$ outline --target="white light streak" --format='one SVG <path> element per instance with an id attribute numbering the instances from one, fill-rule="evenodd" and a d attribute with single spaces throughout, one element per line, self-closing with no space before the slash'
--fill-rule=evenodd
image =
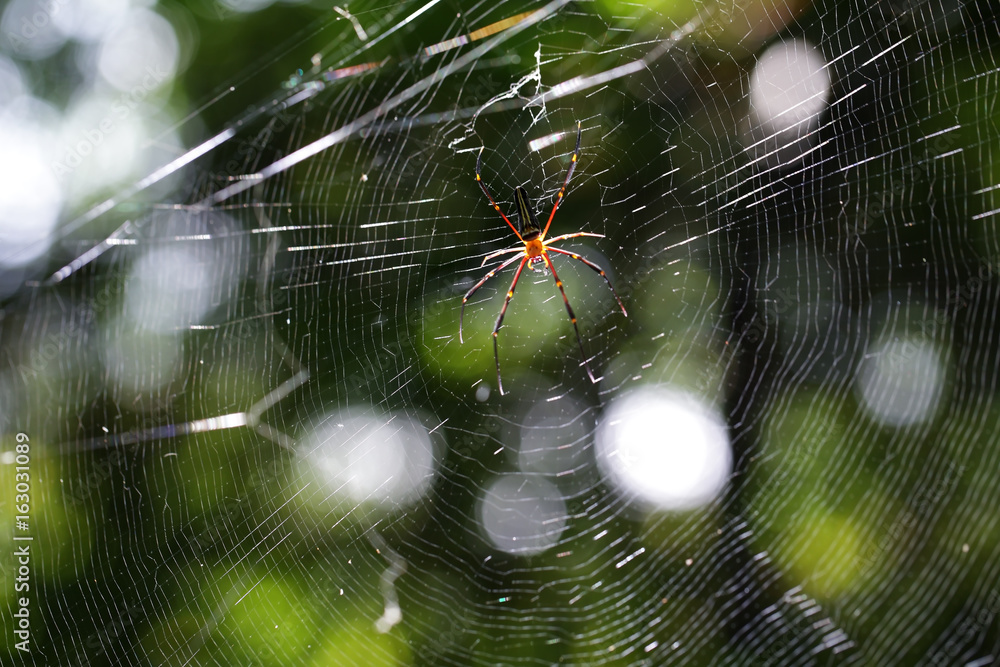
<path id="1" fill-rule="evenodd" d="M 339 14 L 351 22 L 358 37 L 363 42 L 368 40 L 368 36 L 367 34 L 361 25 L 358 19 L 345 9 L 338 6 L 334 6 L 333 9 Z"/>

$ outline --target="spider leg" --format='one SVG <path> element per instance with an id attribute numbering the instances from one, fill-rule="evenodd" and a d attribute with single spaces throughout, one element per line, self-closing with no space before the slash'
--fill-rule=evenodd
<path id="1" fill-rule="evenodd" d="M 481 178 L 481 158 L 485 145 L 481 149 L 477 158 L 476 171 L 476 179 L 485 195 L 486 195 L 491 204 L 517 236 L 519 240 L 523 240 L 519 231 L 502 211 L 489 192 L 485 184 Z"/>
<path id="2" fill-rule="evenodd" d="M 462 332 L 464 317 L 464 311 L 466 303 L 471 296 L 486 283 L 489 279 L 502 270 L 516 261 L 519 257 L 513 257 L 489 272 L 476 284 L 469 290 L 463 298 L 460 316 L 460 342 L 464 343 Z"/>
<path id="3" fill-rule="evenodd" d="M 569 239 L 579 237 L 584 237 L 605 238 L 605 235 L 601 234 L 584 232 L 578 232 L 576 233 L 566 234 L 544 241 L 544 244 L 547 245 Z"/>
<path id="4" fill-rule="evenodd" d="M 627 312 L 622 302 L 604 270 L 596 264 L 577 254 L 556 248 L 550 247 L 546 250 L 568 256 L 572 258 L 580 261 L 598 273 L 605 281 L 611 290 L 623 313 L 627 318 Z"/>
<path id="5" fill-rule="evenodd" d="M 495 359 L 497 371 L 498 390 L 502 396 L 504 393 L 501 378 L 498 351 L 498 332 L 501 327 L 506 311 L 511 300 L 517 283 L 525 265 L 528 260 L 528 256 L 524 256 L 516 271 L 502 308 L 497 319 L 493 332 Z M 505 265 L 510 263 L 514 260 L 510 260 Z"/>
<path id="6" fill-rule="evenodd" d="M 497 251 L 490 254 L 485 257 L 481 263 L 481 267 L 485 265 L 488 261 L 496 257 L 516 252 L 521 252 L 525 249 L 522 247 L 517 247 L 519 248 L 514 248 Z"/>
<path id="7" fill-rule="evenodd" d="M 562 187 L 559 192 L 545 227 L 540 237 L 544 239 L 548 231 L 558 207 L 562 200 L 571 177 L 576 165 L 579 154 L 582 130 L 580 121 L 578 121 L 576 146 L 572 155 L 570 165 Z"/>
<path id="8" fill-rule="evenodd" d="M 597 382 L 590 369 L 583 346 L 577 323 L 577 319 L 569 303 L 561 281 L 556 273 L 554 266 L 547 252 L 543 250 L 542 255 L 548 268 L 551 272 L 560 291 L 573 326 L 582 357 L 584 366 L 589 377 L 593 384 Z"/>

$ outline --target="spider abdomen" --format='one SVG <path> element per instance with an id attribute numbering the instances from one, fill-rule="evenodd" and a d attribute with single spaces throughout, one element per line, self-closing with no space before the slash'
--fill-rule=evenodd
<path id="1" fill-rule="evenodd" d="M 522 186 L 515 188 L 515 197 L 518 213 L 518 219 L 522 240 L 526 242 L 532 241 L 539 237 L 541 230 L 526 191 Z"/>

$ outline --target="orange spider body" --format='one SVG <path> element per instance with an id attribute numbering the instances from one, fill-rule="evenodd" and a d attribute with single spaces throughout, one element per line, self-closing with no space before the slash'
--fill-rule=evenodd
<path id="1" fill-rule="evenodd" d="M 527 243 L 524 251 L 527 259 L 527 265 L 530 270 L 544 272 L 545 268 L 543 252 L 544 252 L 544 247 L 541 241 L 532 241 Z"/>

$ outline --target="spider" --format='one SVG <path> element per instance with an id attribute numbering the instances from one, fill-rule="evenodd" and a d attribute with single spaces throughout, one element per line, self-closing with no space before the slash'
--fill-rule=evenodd
<path id="1" fill-rule="evenodd" d="M 574 330 L 587 374 L 593 383 L 597 382 L 589 367 L 577 324 L 577 319 L 570 305 L 548 252 L 565 255 L 581 262 L 599 274 L 609 286 L 623 314 L 627 317 L 625 307 L 603 269 L 596 264 L 575 253 L 553 247 L 553 243 L 579 237 L 605 238 L 602 234 L 579 232 L 561 235 L 549 240 L 545 238 L 559 205 L 562 200 L 578 159 L 582 132 L 581 123 L 577 122 L 576 144 L 564 182 L 557 196 L 544 229 L 540 228 L 526 191 L 521 187 L 516 187 L 514 191 L 520 230 L 512 224 L 491 195 L 481 177 L 481 160 L 484 147 L 480 150 L 476 166 L 476 179 L 490 203 L 516 235 L 524 246 L 502 250 L 488 254 L 481 263 L 482 267 L 490 260 L 503 255 L 517 253 L 513 258 L 509 259 L 490 271 L 463 296 L 460 318 L 460 342 L 464 343 L 462 328 L 466 303 L 490 278 L 520 259 L 518 266 L 493 330 L 494 351 L 497 371 L 497 381 L 500 394 L 504 394 L 501 378 L 498 350 L 498 336 L 505 314 L 525 265 L 531 270 L 544 271 L 546 267 L 551 273 L 561 294 Z M 544 267 L 535 267 L 544 262 Z"/>

